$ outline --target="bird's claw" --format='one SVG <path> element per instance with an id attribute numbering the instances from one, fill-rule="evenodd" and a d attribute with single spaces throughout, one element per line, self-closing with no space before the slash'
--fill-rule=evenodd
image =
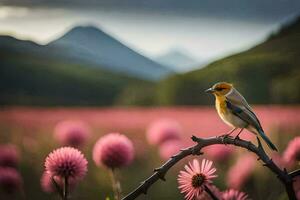
<path id="1" fill-rule="evenodd" d="M 231 134 L 229 133 L 224 134 L 219 136 L 225 138 L 230 137 Z"/>
<path id="2" fill-rule="evenodd" d="M 226 145 L 228 144 L 225 142 L 226 137 L 227 138 L 230 138 L 231 136 L 230 137 L 231 133 L 226 133 L 228 134 L 224 134 L 218 137 L 222 138 L 222 143 Z"/>

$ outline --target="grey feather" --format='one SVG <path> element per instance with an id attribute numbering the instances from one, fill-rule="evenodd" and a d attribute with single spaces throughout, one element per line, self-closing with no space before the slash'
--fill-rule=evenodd
<path id="1" fill-rule="evenodd" d="M 230 92 L 226 95 L 226 99 L 227 107 L 231 110 L 233 114 L 237 116 L 244 121 L 248 123 L 248 125 L 251 125 L 257 129 L 257 130 L 262 129 L 261 125 L 258 119 L 245 99 L 235 88 L 232 88 Z"/>
<path id="2" fill-rule="evenodd" d="M 230 93 L 226 95 L 226 103 L 227 107 L 232 113 L 233 114 L 248 124 L 248 128 L 246 127 L 249 131 L 249 127 L 254 127 L 259 135 L 261 136 L 271 149 L 277 151 L 276 147 L 265 134 L 259 121 L 255 114 L 245 99 L 238 91 L 233 88 L 231 92 L 228 92 Z"/>
<path id="3" fill-rule="evenodd" d="M 254 127 L 258 130 L 261 129 L 260 123 L 255 115 L 252 114 L 254 113 L 250 111 L 244 107 L 238 106 L 231 103 L 230 101 L 226 100 L 226 103 L 227 107 L 232 113 L 233 114 L 241 119 L 248 124 L 248 126 L 250 125 Z"/>

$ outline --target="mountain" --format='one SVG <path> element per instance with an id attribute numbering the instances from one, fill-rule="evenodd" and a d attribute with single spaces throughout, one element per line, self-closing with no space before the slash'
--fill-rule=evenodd
<path id="1" fill-rule="evenodd" d="M 62 48 L 64 52 L 71 59 L 81 60 L 82 62 L 89 63 L 95 66 L 99 65 L 102 69 L 123 74 L 142 79 L 151 80 L 158 80 L 174 72 L 173 71 L 140 54 L 126 46 L 116 39 L 96 27 L 90 26 L 79 26 L 72 29 L 58 39 L 48 44 L 49 47 L 57 47 Z"/>
<path id="2" fill-rule="evenodd" d="M 178 72 L 184 72 L 189 71 L 199 64 L 199 62 L 195 59 L 190 56 L 186 53 L 182 51 L 177 49 L 172 49 L 174 50 L 171 50 L 162 55 L 158 56 L 155 60 L 159 63 L 172 69 Z"/>
<path id="3" fill-rule="evenodd" d="M 136 101 L 134 96 L 124 100 L 124 94 L 130 92 L 139 94 L 138 97 L 143 99 L 143 101 L 139 100 L 139 105 L 149 104 L 148 96 L 151 94 L 138 92 L 152 87 L 153 83 L 128 76 L 123 74 L 115 73 L 105 70 L 99 65 L 96 66 L 89 63 L 74 60 L 63 54 L 64 51 L 56 46 L 42 46 L 30 41 L 24 41 L 8 36 L 0 36 L 0 55 L 1 59 L 0 66 L 0 104 L 3 105 L 89 105 L 97 105 L 104 106 L 117 104 L 131 104 Z M 135 90 L 131 91 L 133 85 Z"/>
<path id="4" fill-rule="evenodd" d="M 280 30 L 275 32 L 264 42 L 244 52 L 239 53 L 214 62 L 201 69 L 183 74 L 172 76 L 160 82 L 158 86 L 158 99 L 161 104 L 168 105 L 173 105 L 212 104 L 212 97 L 204 93 L 204 90 L 216 82 L 223 81 L 232 82 L 241 93 L 247 98 L 249 102 L 259 104 L 270 103 L 274 104 L 291 103 L 300 103 L 300 91 L 299 87 L 300 79 L 300 16 L 291 22 L 283 26 Z"/>

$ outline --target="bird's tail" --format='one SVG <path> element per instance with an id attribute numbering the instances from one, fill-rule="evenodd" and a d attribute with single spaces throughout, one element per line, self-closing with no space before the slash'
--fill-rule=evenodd
<path id="1" fill-rule="evenodd" d="M 259 134 L 262 138 L 272 150 L 277 151 L 279 150 L 276 148 L 276 147 L 270 140 L 263 131 L 264 130 L 260 130 L 259 133 Z"/>

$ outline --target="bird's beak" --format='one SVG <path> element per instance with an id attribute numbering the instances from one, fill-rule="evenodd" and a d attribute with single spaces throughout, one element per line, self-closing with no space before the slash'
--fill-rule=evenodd
<path id="1" fill-rule="evenodd" d="M 207 93 L 214 93 L 216 91 L 212 88 L 210 88 L 204 91 Z"/>

